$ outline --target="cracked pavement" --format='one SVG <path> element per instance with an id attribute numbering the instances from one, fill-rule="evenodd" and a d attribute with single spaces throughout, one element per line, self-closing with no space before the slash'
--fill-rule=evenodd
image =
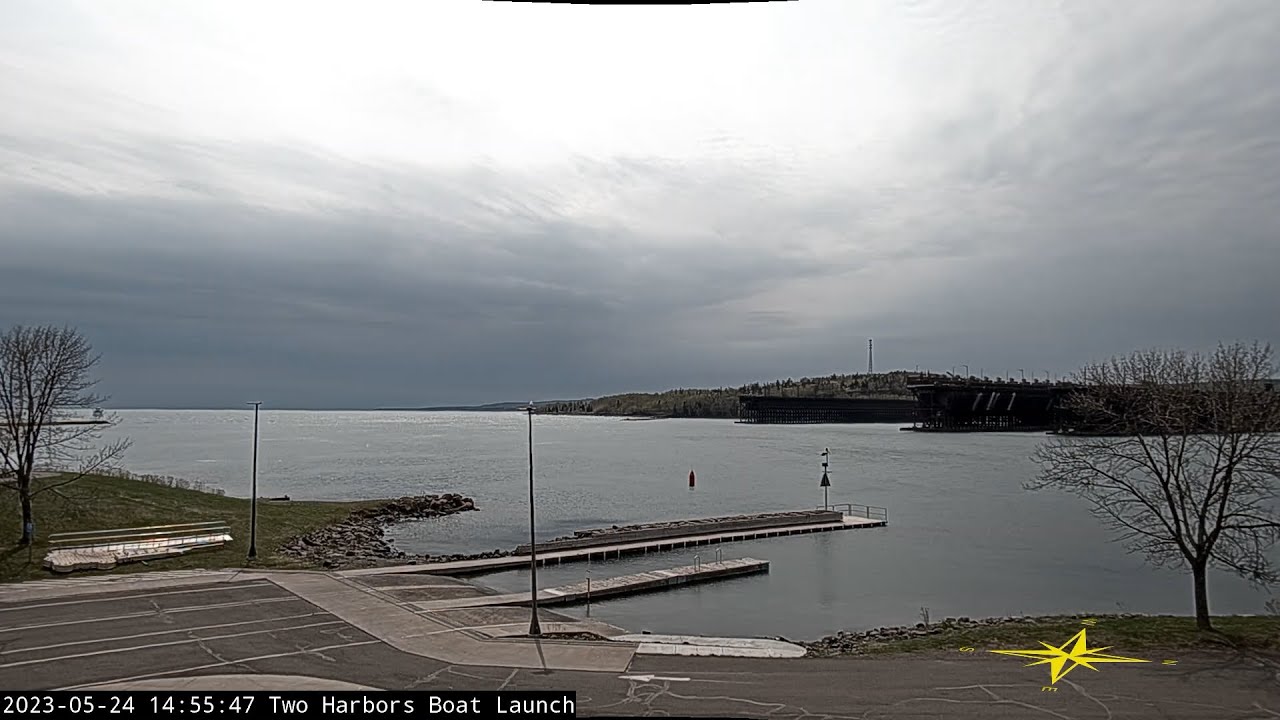
<path id="1" fill-rule="evenodd" d="M 128 590 L 0 604 L 0 687 L 7 689 L 64 689 L 97 684 L 220 675 L 288 675 L 337 680 L 385 689 L 532 689 L 577 690 L 579 715 L 752 717 L 797 719 L 1054 718 L 1061 720 L 1121 720 L 1137 718 L 1232 720 L 1280 718 L 1280 657 L 1223 653 L 1177 654 L 1178 665 L 1148 664 L 1078 668 L 1048 691 L 1048 668 L 993 654 L 952 652 L 936 654 L 771 660 L 637 655 L 627 672 L 602 673 L 455 665 L 401 652 L 263 579 L 248 582 L 147 591 Z"/>

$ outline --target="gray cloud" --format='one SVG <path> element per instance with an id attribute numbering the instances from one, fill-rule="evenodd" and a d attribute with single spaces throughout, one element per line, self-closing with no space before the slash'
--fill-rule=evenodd
<path id="1" fill-rule="evenodd" d="M 454 168 L 353 160 L 311 146 L 174 136 L 135 128 L 66 133 L 0 120 L 0 324 L 50 322 L 79 325 L 103 354 L 103 388 L 122 406 L 232 406 L 257 397 L 281 407 L 356 407 L 576 396 L 855 370 L 865 364 L 865 337 L 877 337 L 877 367 L 921 367 L 1065 372 L 1086 360 L 1149 345 L 1205 346 L 1221 339 L 1280 340 L 1276 270 L 1280 263 L 1280 88 L 1272 79 L 1280 60 L 1280 8 L 1265 2 L 1097 5 L 1070 4 L 1071 41 L 1023 87 L 977 88 L 951 111 L 921 120 L 891 145 L 820 160 L 722 137 L 706 157 L 573 157 L 560 164 L 521 169 L 485 160 Z M 33 82 L 14 66 L 0 63 L 0 100 Z M 423 86 L 428 101 L 445 108 L 450 100 Z"/>

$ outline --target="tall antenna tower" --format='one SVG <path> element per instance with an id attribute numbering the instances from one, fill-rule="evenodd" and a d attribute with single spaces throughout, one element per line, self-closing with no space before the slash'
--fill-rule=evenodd
<path id="1" fill-rule="evenodd" d="M 873 370 L 874 366 L 873 361 L 873 339 L 868 339 L 868 374 L 873 374 Z"/>

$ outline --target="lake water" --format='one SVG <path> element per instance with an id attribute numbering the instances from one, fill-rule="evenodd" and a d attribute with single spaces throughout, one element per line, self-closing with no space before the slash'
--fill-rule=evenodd
<path id="1" fill-rule="evenodd" d="M 1058 493 L 1025 491 L 1021 484 L 1036 472 L 1028 457 L 1043 434 L 929 434 L 901 432 L 896 425 L 745 425 L 723 420 L 628 421 L 615 418 L 538 416 L 534 420 L 538 537 L 543 540 L 603 525 L 816 507 L 822 503 L 820 452 L 831 448 L 831 501 L 885 506 L 889 513 L 889 527 L 762 540 L 539 570 L 539 585 L 546 587 L 634 572 L 713 559 L 718 546 L 725 556 L 770 559 L 769 574 L 592 604 L 591 616 L 636 631 L 815 638 L 839 630 L 918 622 L 921 606 L 934 618 L 1065 612 L 1191 613 L 1190 579 L 1178 573 L 1151 569 L 1112 542 L 1081 500 Z M 395 528 L 390 534 L 406 552 L 451 553 L 511 548 L 528 540 L 527 416 L 516 413 L 443 413 L 263 411 L 260 431 L 259 494 L 328 501 L 456 491 L 474 498 L 479 511 Z M 122 411 L 117 433 L 133 439 L 125 464 L 131 471 L 182 476 L 248 497 L 252 441 L 252 411 Z M 1213 613 L 1262 613 L 1268 596 L 1232 576 L 1219 574 L 1209 587 Z M 488 575 L 482 581 L 510 591 L 528 589 L 527 571 Z M 686 487 L 690 468 L 697 472 L 697 489 Z"/>

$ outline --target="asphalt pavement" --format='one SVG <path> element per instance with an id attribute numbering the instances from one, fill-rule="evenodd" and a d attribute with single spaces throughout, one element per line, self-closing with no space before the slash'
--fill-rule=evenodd
<path id="1" fill-rule="evenodd" d="M 882 656 L 821 659 L 767 660 L 636 655 L 625 672 L 586 672 L 451 664 L 403 651 L 281 588 L 266 577 L 241 582 L 135 589 L 0 603 L 0 689 L 71 689 L 111 683 L 135 683 L 219 676 L 322 678 L 382 689 L 576 689 L 579 715 L 663 715 L 792 718 L 993 718 L 1055 718 L 1059 720 L 1114 720 L 1157 718 L 1228 720 L 1280 717 L 1280 665 L 1274 658 L 1202 654 L 1177 657 L 1177 664 L 1100 665 L 1098 672 L 1079 667 L 1051 688 L 1047 667 L 1025 667 L 1025 661 L 999 655 L 953 651 L 925 656 Z M 234 678 L 222 681 L 228 689 L 238 689 Z"/>

